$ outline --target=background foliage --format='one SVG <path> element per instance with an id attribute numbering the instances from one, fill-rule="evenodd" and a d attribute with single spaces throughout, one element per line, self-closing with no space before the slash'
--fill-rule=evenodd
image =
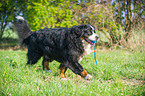
<path id="1" fill-rule="evenodd" d="M 133 30 L 138 28 L 140 30 L 144 30 L 145 28 L 144 24 L 145 18 L 145 0 L 92 0 L 33 0 L 35 1 L 29 0 L 2 0 L 0 3 L 0 16 L 1 14 L 0 23 L 0 39 L 2 39 L 4 33 L 6 28 L 13 22 L 15 16 L 20 15 L 27 19 L 30 26 L 33 31 L 40 30 L 38 29 L 43 29 L 44 27 L 55 28 L 66 27 L 70 27 L 74 25 L 85 24 L 90 24 L 96 27 L 98 34 L 102 34 L 105 36 L 105 40 L 101 39 L 101 43 L 102 45 L 103 43 L 102 42 L 108 42 L 109 46 L 112 45 L 121 45 L 124 43 L 121 41 L 127 42 L 131 35 Z"/>
<path id="2" fill-rule="evenodd" d="M 49 28 L 52 27 L 52 28 L 57 27 L 70 27 L 74 25 L 75 25 L 79 24 L 74 20 L 72 20 L 73 15 L 73 11 L 72 13 L 71 9 L 73 5 L 71 5 L 69 1 L 61 3 L 62 2 L 58 3 L 54 1 L 53 3 L 51 0 L 49 1 L 45 0 L 47 1 L 39 2 L 33 2 L 33 3 L 28 5 L 24 15 L 24 17 L 27 17 L 28 22 L 33 30 L 33 31 L 35 30 L 39 30 L 40 28 L 49 27 Z"/>

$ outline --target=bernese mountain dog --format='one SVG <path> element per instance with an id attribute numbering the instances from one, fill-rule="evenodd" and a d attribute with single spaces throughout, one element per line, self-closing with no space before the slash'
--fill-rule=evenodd
<path id="1" fill-rule="evenodd" d="M 95 33 L 95 28 L 91 25 L 87 24 L 76 26 L 74 26 L 70 28 L 46 28 L 38 30 L 39 31 L 32 32 L 27 22 L 23 17 L 17 16 L 15 22 L 14 21 L 15 28 L 18 32 L 18 33 L 20 40 L 21 43 L 26 45 L 28 49 L 28 51 L 27 56 L 28 60 L 27 64 L 34 64 L 42 57 L 43 57 L 42 66 L 43 64 L 43 69 L 47 71 L 50 71 L 49 64 L 49 62 L 53 62 L 51 61 L 55 60 L 59 62 L 60 62 L 60 77 L 63 79 L 65 79 L 65 73 L 67 69 L 68 68 L 74 72 L 74 73 L 79 75 L 85 79 L 90 79 L 93 77 L 92 76 L 88 74 L 85 70 L 80 64 L 79 62 L 81 61 L 83 56 L 91 53 L 91 45 L 93 45 L 94 44 L 90 41 L 97 41 L 99 37 Z"/>

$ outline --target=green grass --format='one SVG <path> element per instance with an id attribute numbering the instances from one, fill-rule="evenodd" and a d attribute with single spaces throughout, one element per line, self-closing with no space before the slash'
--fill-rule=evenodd
<path id="1" fill-rule="evenodd" d="M 145 95 L 145 84 L 144 86 L 145 80 L 145 52 L 134 52 L 123 50 L 113 50 L 111 51 L 107 50 L 103 50 L 97 51 L 97 57 L 99 65 L 95 65 L 95 62 L 93 57 L 93 53 L 84 58 L 81 62 L 81 64 L 87 71 L 87 72 L 93 76 L 92 80 L 86 81 L 88 80 L 84 80 L 79 76 L 75 75 L 71 70 L 67 70 L 66 74 L 67 80 L 61 80 L 59 76 L 59 63 L 55 61 L 51 63 L 50 62 L 50 66 L 52 73 L 46 73 L 46 72 L 42 70 L 41 60 L 36 64 L 32 66 L 25 65 L 26 61 L 27 61 L 26 56 L 26 51 L 19 50 L 15 51 L 4 50 L 0 50 L 0 95 L 5 96 L 5 95 L 20 96 L 24 95 L 27 96 L 27 95 L 32 96 L 42 96 L 40 95 L 49 96 L 103 96 L 121 96 L 119 95 L 136 96 Z"/>

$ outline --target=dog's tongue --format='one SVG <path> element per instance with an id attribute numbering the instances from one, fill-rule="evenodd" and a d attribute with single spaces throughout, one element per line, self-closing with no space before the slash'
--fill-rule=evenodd
<path id="1" fill-rule="evenodd" d="M 88 39 L 89 38 L 84 38 L 86 42 L 90 43 L 90 44 L 94 45 L 97 41 L 93 41 Z"/>

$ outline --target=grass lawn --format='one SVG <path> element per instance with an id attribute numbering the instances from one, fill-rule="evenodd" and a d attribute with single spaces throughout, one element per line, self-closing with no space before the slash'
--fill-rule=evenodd
<path id="1" fill-rule="evenodd" d="M 3 96 L 7 95 L 14 96 L 28 96 L 26 95 L 33 96 L 43 96 L 41 95 L 48 96 L 102 96 L 121 96 L 119 95 L 128 96 L 145 96 L 145 84 L 144 86 L 145 80 L 145 52 L 135 52 L 124 50 L 103 50 L 97 51 L 97 54 L 98 66 L 96 65 L 93 56 L 93 52 L 92 54 L 87 56 L 80 62 L 86 70 L 87 72 L 93 76 L 92 80 L 86 81 L 88 80 L 84 80 L 79 76 L 75 75 L 71 70 L 67 70 L 66 74 L 67 80 L 61 80 L 59 76 L 59 63 L 55 61 L 54 60 L 51 64 L 50 62 L 51 73 L 46 73 L 46 72 L 42 70 L 41 60 L 36 64 L 32 66 L 29 66 L 25 64 L 27 62 L 26 55 L 26 51 L 19 50 L 15 51 L 11 50 L 0 50 L 0 95 Z"/>

